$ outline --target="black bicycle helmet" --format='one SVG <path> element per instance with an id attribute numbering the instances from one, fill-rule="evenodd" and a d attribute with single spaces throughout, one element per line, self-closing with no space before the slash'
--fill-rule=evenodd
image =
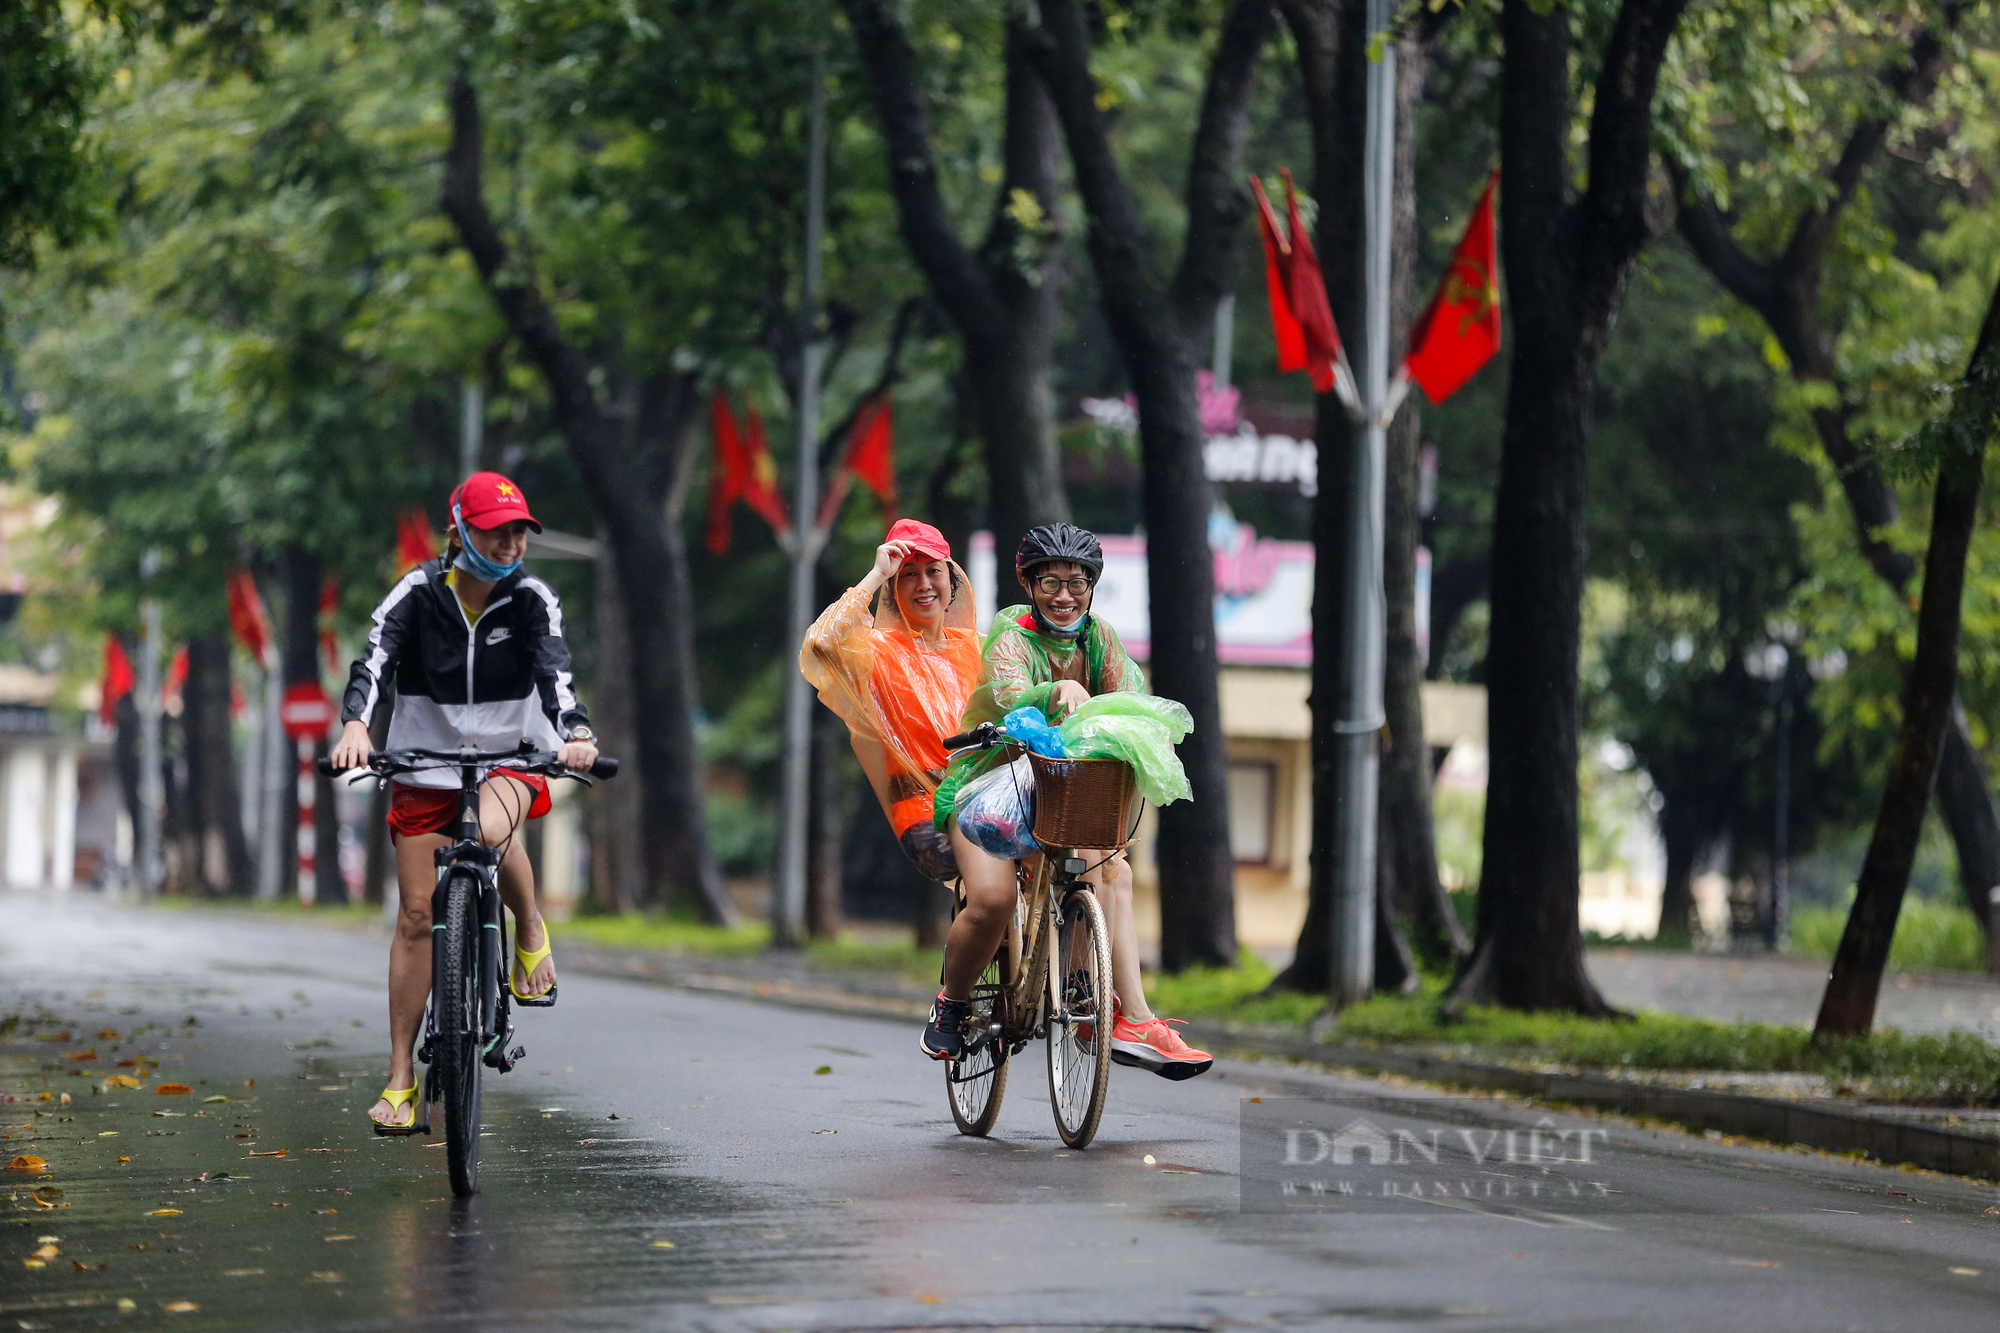
<path id="1" fill-rule="evenodd" d="M 1037 565 L 1054 561 L 1070 561 L 1082 566 L 1093 584 L 1102 573 L 1104 559 L 1101 544 L 1094 534 L 1066 522 L 1036 526 L 1024 535 L 1016 554 L 1016 574 L 1019 579 Z"/>

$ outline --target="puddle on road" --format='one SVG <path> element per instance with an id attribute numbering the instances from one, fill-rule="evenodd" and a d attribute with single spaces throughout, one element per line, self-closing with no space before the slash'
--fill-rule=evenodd
<path id="1" fill-rule="evenodd" d="M 60 1026 L 24 1023 L 0 1044 L 1 1162 L 27 1154 L 46 1160 L 47 1174 L 0 1170 L 0 1327 L 60 1330 L 175 1322 L 208 1328 L 334 1327 L 435 1318 L 485 1325 L 570 1323 L 587 1310 L 641 1312 L 668 1303 L 708 1304 L 736 1292 L 796 1289 L 847 1255 L 847 1241 L 816 1230 L 783 1202 L 677 1172 L 672 1144 L 624 1139 L 619 1125 L 543 1108 L 489 1075 L 479 1197 L 451 1199 L 440 1135 L 379 1140 L 362 1123 L 373 1086 L 373 1058 L 325 1053 L 286 1055 L 266 1069 L 199 1070 L 174 1061 L 167 1076 L 115 1062 L 167 1040 L 148 1033 L 84 1062 L 64 1058 L 94 1048 L 87 1029 L 71 1022 L 71 1042 L 37 1041 Z M 147 1076 L 138 1089 L 105 1085 L 110 1074 Z M 190 1092 L 161 1096 L 157 1086 L 184 1077 Z"/>

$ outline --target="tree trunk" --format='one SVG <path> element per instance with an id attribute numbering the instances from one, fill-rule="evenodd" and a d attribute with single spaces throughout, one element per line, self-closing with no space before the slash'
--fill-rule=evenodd
<path id="1" fill-rule="evenodd" d="M 1314 650 L 1311 671 L 1312 846 L 1308 908 L 1292 961 L 1272 983 L 1272 988 L 1320 994 L 1330 990 L 1330 914 L 1338 808 L 1338 734 L 1344 660 L 1340 589 L 1345 585 L 1346 518 L 1351 506 L 1352 453 L 1361 438 L 1340 400 L 1330 392 L 1316 398 L 1315 438 L 1318 442 L 1320 487 L 1312 515 L 1316 565 L 1312 618 Z M 1283 10 L 1296 47 L 1313 153 L 1312 189 L 1318 208 L 1314 242 L 1323 260 L 1329 302 L 1337 327 L 1352 333 L 1362 330 L 1362 280 L 1365 226 L 1361 181 L 1366 113 L 1366 6 L 1353 0 L 1286 0 Z"/>
<path id="2" fill-rule="evenodd" d="M 1905 680 L 1902 724 L 1870 844 L 1856 887 L 1856 896 L 1834 962 L 1815 1026 L 1815 1040 L 1869 1033 L 1946 731 L 1954 707 L 1966 558 L 1977 517 L 1985 448 L 1992 429 L 1994 386 L 2000 379 L 2000 288 L 1995 289 L 1960 391 L 1961 400 L 1946 411 L 1960 418 L 1960 429 L 1938 431 L 1945 454 L 1938 475 L 1919 611 L 1916 650 Z"/>
<path id="3" fill-rule="evenodd" d="M 1585 972 L 1578 915 L 1578 656 L 1585 556 L 1583 521 L 1588 415 L 1596 365 L 1648 226 L 1646 207 L 1653 97 L 1660 61 L 1687 0 L 1624 0 L 1607 43 L 1591 116 L 1588 187 L 1576 204 L 1567 203 L 1571 132 L 1569 10 L 1504 0 L 1500 138 L 1503 174 L 1501 231 L 1513 346 L 1492 548 L 1488 792 L 1475 948 L 1447 996 L 1449 1005 L 1496 1002 L 1514 1008 L 1612 1012 Z"/>
<path id="4" fill-rule="evenodd" d="M 713 924 L 731 924 L 737 917 L 708 844 L 701 767 L 693 720 L 697 701 L 691 642 L 692 600 L 679 515 L 687 472 L 688 430 L 667 433 L 659 442 L 670 452 L 663 469 L 670 503 L 663 506 L 635 456 L 638 431 L 625 429 L 598 402 L 592 372 L 604 372 L 563 336 L 532 277 L 517 274 L 482 194 L 483 134 L 476 90 L 462 67 L 453 78 L 449 95 L 452 130 L 440 200 L 505 320 L 548 384 L 553 412 L 612 551 L 628 612 L 637 744 L 649 878 L 671 886 Z"/>
<path id="5" fill-rule="evenodd" d="M 590 831 L 590 899 L 600 911 L 626 913 L 647 904 L 648 888 L 641 835 L 643 777 L 636 772 L 600 786 L 590 793 L 587 814 Z M 623 685 L 632 678 L 626 608 L 619 590 L 616 566 L 607 543 L 596 559 L 594 704 L 592 718 L 602 752 L 616 756 L 634 752 L 632 695 Z"/>
<path id="6" fill-rule="evenodd" d="M 844 0 L 844 6 L 874 89 L 903 238 L 943 309 L 959 331 L 988 473 L 987 519 L 1000 563 L 1000 596 L 1008 596 L 1011 555 L 1027 527 L 1071 518 L 1061 470 L 1050 375 L 1062 288 L 1058 123 L 1051 100 L 1031 65 L 1030 37 L 1018 20 L 1008 23 L 1002 176 L 989 229 L 977 255 L 968 249 L 952 224 L 939 187 L 928 116 L 912 49 L 892 7 L 883 0 Z M 1034 202 L 1026 213 L 1018 203 L 1023 195 Z"/>
<path id="7" fill-rule="evenodd" d="M 844 803 L 839 796 L 837 778 L 838 751 L 846 747 L 846 728 L 838 716 L 814 699 L 811 727 L 807 853 L 807 934 L 812 940 L 836 940 L 842 925 L 842 890 L 841 857 L 843 831 L 839 812 Z"/>
<path id="8" fill-rule="evenodd" d="M 1690 802 L 1677 800 L 1669 793 L 1659 821 L 1665 851 L 1664 883 L 1656 939 L 1658 943 L 1685 945 L 1692 940 L 1695 903 L 1692 892 L 1693 873 L 1704 844 L 1702 812 Z"/>
<path id="9" fill-rule="evenodd" d="M 193 840 L 198 847 L 199 876 L 209 893 L 247 895 L 254 883 L 254 867 L 242 825 L 240 786 L 231 728 L 230 644 L 226 634 L 212 633 L 193 636 L 188 645 L 188 672 L 183 694 L 183 717 Z"/>
<path id="10" fill-rule="evenodd" d="M 1384 696 L 1388 740 L 1381 757 L 1380 788 L 1385 837 L 1378 843 L 1378 894 L 1393 886 L 1389 904 L 1395 916 L 1411 920 L 1417 952 L 1438 965 L 1450 964 L 1468 952 L 1468 942 L 1438 875 L 1432 808 L 1432 766 L 1424 740 L 1421 693 L 1424 667 L 1416 625 L 1416 561 L 1421 539 L 1419 457 L 1422 415 L 1414 393 L 1387 432 L 1385 457 L 1384 586 L 1386 613 Z M 1414 263 L 1417 244 L 1414 199 L 1415 129 L 1427 64 L 1426 44 L 1409 36 L 1397 46 L 1397 137 L 1395 145 L 1389 346 L 1404 346 L 1414 307 Z"/>
<path id="11" fill-rule="evenodd" d="M 1195 728 L 1180 750 L 1194 799 L 1161 809 L 1156 847 L 1162 916 L 1161 965 L 1167 970 L 1234 961 L 1233 863 L 1227 828 L 1226 752 L 1220 717 L 1213 598 L 1213 564 L 1206 534 L 1211 502 L 1194 377 L 1220 295 L 1228 290 L 1248 201 L 1240 179 L 1248 106 L 1258 64 L 1276 25 L 1269 0 L 1240 0 L 1226 16 L 1211 67 L 1190 160 L 1186 199 L 1187 229 L 1179 269 L 1169 286 L 1151 272 L 1151 240 L 1110 144 L 1090 67 L 1090 32 L 1076 0 L 1055 0 L 1042 6 L 1043 24 L 1031 43 L 1037 68 L 1054 101 L 1089 219 L 1089 247 L 1106 314 L 1139 404 L 1143 510 L 1148 533 L 1152 684 L 1157 692 L 1187 705 Z"/>

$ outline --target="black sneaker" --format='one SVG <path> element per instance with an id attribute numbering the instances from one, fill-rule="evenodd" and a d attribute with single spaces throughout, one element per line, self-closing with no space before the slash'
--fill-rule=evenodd
<path id="1" fill-rule="evenodd" d="M 950 999 L 940 992 L 931 1009 L 921 1043 L 921 1050 L 933 1060 L 955 1060 L 961 1056 L 965 1042 L 965 1025 L 970 1009 L 969 1002 Z"/>

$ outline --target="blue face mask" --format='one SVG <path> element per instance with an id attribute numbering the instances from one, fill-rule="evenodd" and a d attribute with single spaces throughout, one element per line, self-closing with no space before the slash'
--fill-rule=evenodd
<path id="1" fill-rule="evenodd" d="M 458 506 L 454 506 L 453 518 L 461 533 L 461 549 L 454 562 L 455 567 L 484 582 L 496 583 L 522 568 L 523 561 L 519 560 L 503 565 L 484 557 L 473 547 Z"/>

